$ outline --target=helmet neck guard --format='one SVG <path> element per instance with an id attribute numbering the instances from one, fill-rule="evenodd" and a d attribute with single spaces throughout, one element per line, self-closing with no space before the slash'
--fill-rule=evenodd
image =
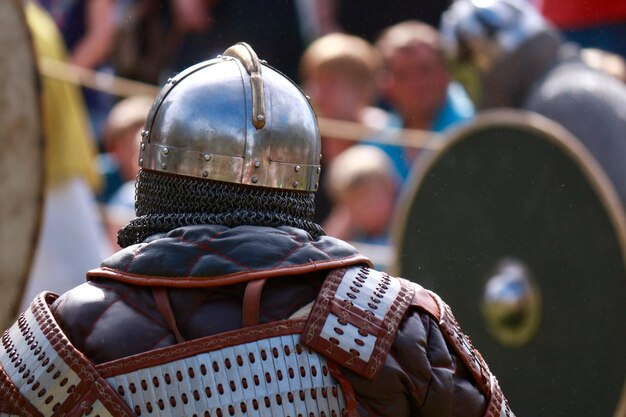
<path id="1" fill-rule="evenodd" d="M 300 228 L 310 233 L 314 238 L 324 235 L 323 229 L 312 221 L 314 210 L 314 193 L 285 190 L 273 190 L 198 179 L 145 170 L 141 170 L 138 176 L 136 195 L 136 205 L 137 217 L 118 232 L 118 244 L 123 247 L 138 243 L 150 236 L 159 233 L 166 233 L 178 227 L 201 224 L 216 224 L 228 226 L 252 225 L 276 227 L 284 225 Z"/>

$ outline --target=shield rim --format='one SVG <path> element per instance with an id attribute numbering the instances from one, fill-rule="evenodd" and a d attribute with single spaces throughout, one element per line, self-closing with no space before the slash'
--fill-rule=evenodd
<path id="1" fill-rule="evenodd" d="M 624 265 L 626 268 L 626 214 L 612 183 L 599 163 L 576 137 L 558 123 L 540 114 L 524 110 L 512 109 L 494 109 L 481 112 L 474 119 L 451 128 L 443 137 L 444 144 L 437 150 L 418 158 L 409 175 L 409 180 L 400 195 L 391 229 L 391 241 L 396 250 L 396 255 L 390 271 L 397 276 L 400 272 L 400 256 L 403 252 L 403 236 L 414 198 L 422 187 L 428 173 L 434 165 L 447 154 L 450 149 L 470 135 L 487 127 L 510 126 L 517 126 L 531 132 L 543 134 L 550 143 L 555 144 L 572 159 L 591 186 L 604 207 L 615 231 L 616 238 L 620 247 Z"/>
<path id="2" fill-rule="evenodd" d="M 26 35 L 25 39 L 28 45 L 28 52 L 32 58 L 33 68 L 33 81 L 36 105 L 35 107 L 37 120 L 39 125 L 38 132 L 38 137 L 36 142 L 39 146 L 39 156 L 41 169 L 39 173 L 39 197 L 37 202 L 38 206 L 36 217 L 33 221 L 33 231 L 31 235 L 24 238 L 29 239 L 31 243 L 29 253 L 24 256 L 24 263 L 20 279 L 16 280 L 20 286 L 16 293 L 16 299 L 10 310 L 12 317 L 6 317 L 0 318 L 0 323 L 3 319 L 7 327 L 19 313 L 20 301 L 24 295 L 30 273 L 36 253 L 43 219 L 43 208 L 45 200 L 45 190 L 46 186 L 45 171 L 45 136 L 43 124 L 43 106 L 41 97 L 42 91 L 42 85 L 39 58 L 34 42 L 32 31 L 28 23 L 25 10 L 26 4 L 19 0 L 9 0 L 6 7 L 13 7 L 23 28 Z"/>

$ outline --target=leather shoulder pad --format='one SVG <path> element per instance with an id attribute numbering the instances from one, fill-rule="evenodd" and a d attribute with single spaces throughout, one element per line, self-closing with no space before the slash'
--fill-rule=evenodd
<path id="1" fill-rule="evenodd" d="M 306 324 L 302 338 L 304 344 L 335 362 L 368 379 L 373 379 L 377 376 L 394 341 L 396 332 L 407 310 L 414 302 L 415 286 L 409 282 L 363 266 L 356 266 L 346 269 L 342 269 L 331 272 L 324 283 Z"/>

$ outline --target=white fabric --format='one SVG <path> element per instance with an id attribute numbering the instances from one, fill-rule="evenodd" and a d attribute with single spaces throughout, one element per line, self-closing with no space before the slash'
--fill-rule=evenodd
<path id="1" fill-rule="evenodd" d="M 113 253 L 113 249 L 106 235 L 92 191 L 83 179 L 75 178 L 46 192 L 40 233 L 31 271 L 21 302 L 20 311 L 26 310 L 36 295 L 46 290 L 61 294 L 85 281 L 86 272 L 100 265 L 101 261 Z"/>

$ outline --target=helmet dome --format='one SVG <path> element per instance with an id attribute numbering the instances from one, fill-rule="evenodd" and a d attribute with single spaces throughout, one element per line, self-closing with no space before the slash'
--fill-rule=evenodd
<path id="1" fill-rule="evenodd" d="M 316 116 L 307 98 L 295 84 L 282 74 L 261 61 L 249 45 L 240 42 L 226 50 L 222 56 L 192 66 L 169 80 L 157 97 L 147 118 L 141 141 L 140 167 L 144 169 L 198 178 L 260 187 L 306 191 L 316 191 L 319 181 L 321 144 Z"/>

